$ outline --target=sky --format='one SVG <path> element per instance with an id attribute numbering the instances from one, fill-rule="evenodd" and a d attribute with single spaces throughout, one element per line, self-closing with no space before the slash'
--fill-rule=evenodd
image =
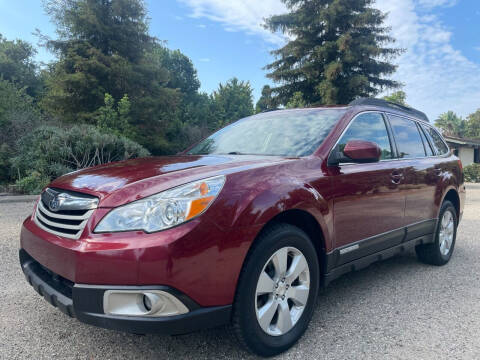
<path id="1" fill-rule="evenodd" d="M 386 24 L 391 27 L 391 34 L 397 40 L 395 46 L 407 49 L 395 62 L 399 66 L 392 78 L 401 82 L 406 93 L 408 104 L 425 112 L 432 121 L 441 113 L 451 110 L 464 117 L 480 108 L 480 0 L 377 0 L 374 6 L 388 13 Z M 263 85 L 272 83 L 266 77 L 264 66 L 273 60 L 270 51 L 282 46 L 287 39 L 282 35 L 270 33 L 262 27 L 263 19 L 274 14 L 282 14 L 287 10 L 281 0 L 147 0 L 151 34 L 166 42 L 170 49 L 179 49 L 192 59 L 202 85 L 201 90 L 209 93 L 218 87 L 219 83 L 234 77 L 250 82 L 254 90 L 254 99 L 258 100 Z M 37 46 L 38 40 L 33 34 L 36 28 L 51 36 L 55 36 L 55 29 L 44 12 L 40 0 L 0 0 L 0 33 L 9 39 L 24 39 Z M 39 47 L 36 61 L 45 63 L 52 60 L 53 56 Z"/>

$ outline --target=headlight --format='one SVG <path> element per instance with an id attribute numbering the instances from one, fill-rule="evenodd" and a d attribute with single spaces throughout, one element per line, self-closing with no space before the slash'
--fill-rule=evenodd
<path id="1" fill-rule="evenodd" d="M 116 232 L 123 231 L 142 230 L 146 232 L 153 232 L 167 229 L 180 224 L 202 214 L 206 210 L 219 194 L 225 182 L 225 176 L 219 176 L 186 184 L 128 204 L 112 210 L 100 221 L 94 232 Z"/>

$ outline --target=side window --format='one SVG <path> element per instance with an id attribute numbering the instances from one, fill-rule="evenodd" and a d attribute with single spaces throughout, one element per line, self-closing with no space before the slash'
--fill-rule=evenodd
<path id="1" fill-rule="evenodd" d="M 422 139 L 424 143 L 427 154 L 427 156 L 433 156 L 434 154 L 434 153 L 430 145 L 428 140 L 427 139 L 423 129 L 419 128 Z M 421 126 L 419 125 L 418 125 L 419 127 Z"/>
<path id="2" fill-rule="evenodd" d="M 392 159 L 392 149 L 383 116 L 379 113 L 370 112 L 368 113 L 364 113 L 357 116 L 350 125 L 346 132 L 344 133 L 339 142 L 339 150 L 342 151 L 348 142 L 352 140 L 362 140 L 376 143 L 380 148 L 382 152 L 381 159 Z"/>
<path id="3" fill-rule="evenodd" d="M 397 145 L 400 158 L 408 158 L 425 157 L 425 151 L 419 131 L 415 122 L 411 120 L 393 115 L 389 115 L 390 121 Z"/>
<path id="4" fill-rule="evenodd" d="M 448 152 L 448 148 L 447 146 L 435 129 L 431 128 L 433 127 L 423 125 L 423 129 L 424 128 L 427 135 L 430 138 L 432 145 L 436 151 L 437 154 L 440 155 L 446 154 Z"/>

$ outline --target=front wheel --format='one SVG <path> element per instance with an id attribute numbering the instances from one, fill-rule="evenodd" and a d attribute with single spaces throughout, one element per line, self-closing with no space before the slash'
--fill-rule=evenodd
<path id="1" fill-rule="evenodd" d="M 458 220 L 456 210 L 452 203 L 449 201 L 445 201 L 442 205 L 439 218 L 434 236 L 435 236 L 435 241 L 431 244 L 420 245 L 416 247 L 416 252 L 419 259 L 425 263 L 439 266 L 444 265 L 449 261 L 453 253 L 456 239 Z"/>
<path id="2" fill-rule="evenodd" d="M 318 292 L 319 276 L 319 269 L 318 256 L 316 250 L 308 236 L 299 228 L 286 224 L 278 224 L 265 231 L 255 243 L 250 251 L 241 273 L 234 305 L 233 326 L 238 339 L 247 348 L 260 356 L 272 356 L 284 351 L 290 347 L 302 336 L 308 325 L 313 313 Z"/>

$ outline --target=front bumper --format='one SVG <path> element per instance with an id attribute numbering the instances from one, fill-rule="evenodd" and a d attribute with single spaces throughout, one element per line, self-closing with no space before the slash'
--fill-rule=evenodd
<path id="1" fill-rule="evenodd" d="M 74 317 L 85 323 L 105 328 L 139 334 L 150 333 L 175 334 L 184 334 L 202 329 L 226 324 L 230 321 L 231 305 L 207 307 L 202 307 L 184 294 L 168 286 L 122 286 L 88 285 L 76 284 L 52 272 L 44 267 L 29 255 L 25 250 L 21 249 L 19 253 L 21 266 L 27 280 L 37 292 L 41 295 L 51 304 L 70 317 Z M 185 314 L 153 318 L 130 316 L 113 316 L 104 314 L 103 303 L 104 293 L 108 290 L 161 290 L 172 294 L 185 304 L 189 311 Z"/>
<path id="2" fill-rule="evenodd" d="M 203 307 L 221 306 L 233 303 L 236 287 L 236 282 L 251 241 L 259 231 L 257 227 L 224 230 L 218 227 L 206 218 L 196 219 L 176 227 L 161 232 L 148 234 L 141 231 L 124 232 L 107 234 L 95 234 L 93 230 L 95 225 L 108 209 L 97 209 L 90 219 L 82 236 L 77 240 L 67 239 L 45 231 L 37 226 L 30 217 L 25 220 L 21 230 L 20 247 L 44 267 L 76 284 L 115 286 L 120 284 L 127 286 L 155 286 L 159 284 L 177 289 Z"/>

